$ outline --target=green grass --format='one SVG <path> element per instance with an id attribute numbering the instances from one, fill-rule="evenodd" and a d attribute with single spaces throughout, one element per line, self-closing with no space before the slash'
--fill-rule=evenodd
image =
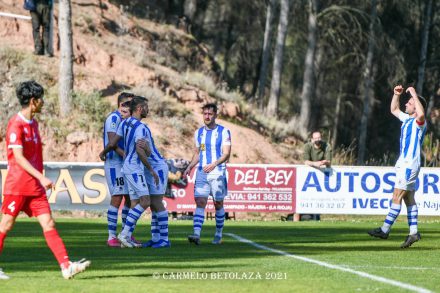
<path id="1" fill-rule="evenodd" d="M 46 245 L 38 224 L 32 220 L 20 218 L 6 241 L 4 251 L 0 258 L 0 266 L 12 279 L 0 282 L 0 292 L 196 292 L 312 292 L 406 292 L 407 290 L 338 270 L 327 268 L 261 249 L 225 236 L 223 245 L 217 246 L 210 244 L 215 229 L 214 220 L 205 221 L 201 246 L 187 244 L 186 236 L 192 229 L 191 221 L 170 221 L 170 235 L 173 246 L 169 249 L 114 249 L 104 246 L 107 236 L 105 219 L 57 219 L 57 226 L 72 259 L 76 260 L 85 257 L 93 261 L 88 271 L 69 281 L 62 279 L 56 261 Z M 403 219 L 397 222 L 389 239 L 385 240 L 372 239 L 366 234 L 367 230 L 381 224 L 379 220 L 368 218 L 355 218 L 344 221 L 301 222 L 243 222 L 226 221 L 225 233 L 233 233 L 262 245 L 296 255 L 360 271 L 435 291 L 440 291 L 440 264 L 439 221 L 423 221 L 419 224 L 423 239 L 405 251 L 399 247 L 407 232 L 407 227 Z M 144 219 L 137 229 L 136 236 L 144 241 L 148 239 L 149 227 Z M 243 272 L 259 279 L 212 280 L 212 276 L 242 276 Z M 271 272 L 280 279 L 267 279 Z M 178 278 L 178 273 L 188 273 Z"/>

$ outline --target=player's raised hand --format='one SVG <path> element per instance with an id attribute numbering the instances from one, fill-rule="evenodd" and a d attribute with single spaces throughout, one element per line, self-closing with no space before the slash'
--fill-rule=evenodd
<path id="1" fill-rule="evenodd" d="M 53 187 L 53 183 L 50 179 L 46 177 L 42 177 L 40 180 L 40 182 L 46 190 L 51 188 Z"/>
<path id="2" fill-rule="evenodd" d="M 394 87 L 394 94 L 397 95 L 401 95 L 403 92 L 403 87 L 402 85 L 398 85 Z"/>
<path id="3" fill-rule="evenodd" d="M 406 90 L 407 94 L 408 92 L 412 95 L 410 96 L 417 96 L 416 90 L 412 87 L 408 87 Z"/>

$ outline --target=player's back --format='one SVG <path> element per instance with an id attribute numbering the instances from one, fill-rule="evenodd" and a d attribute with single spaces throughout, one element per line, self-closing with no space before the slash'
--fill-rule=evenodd
<path id="1" fill-rule="evenodd" d="M 145 125 L 146 131 L 146 135 L 147 143 L 149 143 L 149 146 L 151 150 L 151 153 L 149 157 L 148 156 L 148 161 L 152 166 L 166 163 L 163 157 L 160 153 L 158 149 L 156 148 L 153 137 L 152 136 L 151 130 L 149 129 L 148 125 Z"/>
<path id="2" fill-rule="evenodd" d="M 136 151 L 136 142 L 140 139 L 144 139 L 147 133 L 146 126 L 137 119 L 133 117 L 129 117 L 121 123 L 117 131 L 117 135 L 123 137 L 125 154 L 125 157 L 122 170 L 126 174 L 144 171 L 144 166 L 139 157 Z"/>

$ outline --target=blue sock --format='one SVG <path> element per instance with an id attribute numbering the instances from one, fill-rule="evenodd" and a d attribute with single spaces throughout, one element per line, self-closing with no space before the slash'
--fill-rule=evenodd
<path id="1" fill-rule="evenodd" d="M 124 229 L 126 221 L 126 219 L 128 215 L 130 208 L 124 205 L 121 211 L 122 225 L 122 229 Z"/>
<path id="2" fill-rule="evenodd" d="M 220 208 L 222 209 L 216 210 L 215 216 L 216 222 L 216 231 L 215 236 L 219 236 L 221 239 L 222 235 L 222 231 L 224 226 L 225 214 L 224 208 Z"/>
<path id="3" fill-rule="evenodd" d="M 160 239 L 163 240 L 168 241 L 168 213 L 165 209 L 165 211 L 159 212 L 157 214 L 158 222 L 158 226 L 160 233 Z"/>
<path id="4" fill-rule="evenodd" d="M 394 223 L 398 216 L 401 210 L 401 205 L 399 204 L 392 203 L 387 216 L 382 227 L 382 231 L 385 233 L 387 233 L 390 231 L 391 227 Z"/>
<path id="5" fill-rule="evenodd" d="M 410 235 L 414 235 L 417 234 L 418 230 L 418 210 L 417 205 L 407 206 L 407 213 L 408 223 L 410 231 L 409 233 Z"/>
<path id="6" fill-rule="evenodd" d="M 193 219 L 193 224 L 194 234 L 198 236 L 200 236 L 201 231 L 204 220 L 205 209 L 203 208 L 196 208 Z"/>
<path id="7" fill-rule="evenodd" d="M 152 212 L 151 227 L 151 231 L 152 241 L 155 242 L 159 241 L 161 237 L 160 238 L 160 233 L 158 221 L 158 213 L 156 212 Z"/>
<path id="8" fill-rule="evenodd" d="M 126 221 L 126 224 L 121 234 L 128 235 L 130 238 L 135 227 L 138 220 L 144 211 L 144 210 L 140 204 L 139 204 L 129 211 Z"/>
<path id="9" fill-rule="evenodd" d="M 109 235 L 109 240 L 116 237 L 117 224 L 118 214 L 118 209 L 115 207 L 111 205 L 110 205 L 107 212 L 108 231 Z"/>

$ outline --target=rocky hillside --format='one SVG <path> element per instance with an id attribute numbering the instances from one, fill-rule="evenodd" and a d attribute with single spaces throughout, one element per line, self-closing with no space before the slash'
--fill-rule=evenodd
<path id="1" fill-rule="evenodd" d="M 257 119 L 251 119 L 249 107 L 237 93 L 229 91 L 225 85 L 219 82 L 221 74 L 219 67 L 209 54 L 206 48 L 190 35 L 174 27 L 132 17 L 107 1 L 72 1 L 75 63 L 75 90 L 83 99 L 68 121 L 59 120 L 56 101 L 59 55 L 58 36 L 55 32 L 55 57 L 33 56 L 33 45 L 30 21 L 0 17 L 0 102 L 8 111 L 0 114 L 2 122 L 19 109 L 14 96 L 14 84 L 21 80 L 32 78 L 42 83 L 48 89 L 46 111 L 40 118 L 43 122 L 43 134 L 46 140 L 45 159 L 51 161 L 98 161 L 98 152 L 102 146 L 100 129 L 101 121 L 109 109 L 106 101 L 114 107 L 117 94 L 123 89 L 147 96 L 152 107 L 151 116 L 146 119 L 165 157 L 181 157 L 190 159 L 193 132 L 202 122 L 199 108 L 203 103 L 214 101 L 220 106 L 221 118 L 218 122 L 231 129 L 233 140 L 233 150 L 232 163 L 281 163 L 296 162 L 300 155 L 295 150 L 295 138 L 284 137 L 275 144 L 270 128 L 261 127 Z M 0 0 L 0 11 L 26 15 L 20 1 Z M 0 160 L 5 160 L 4 141 L 1 142 Z M 54 13 L 56 33 L 58 8 L 56 4 Z M 4 122 L 0 129 L 0 141 L 4 138 Z M 95 106 L 95 112 L 86 112 Z"/>

